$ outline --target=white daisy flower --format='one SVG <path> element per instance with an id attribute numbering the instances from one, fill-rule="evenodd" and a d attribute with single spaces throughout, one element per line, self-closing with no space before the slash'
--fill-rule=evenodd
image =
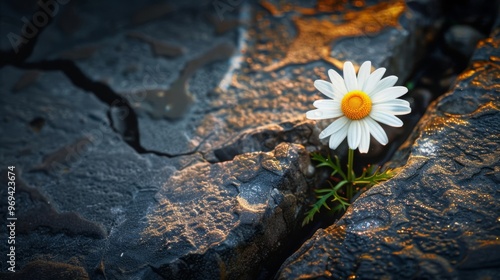
<path id="1" fill-rule="evenodd" d="M 388 136 L 378 122 L 395 127 L 401 127 L 404 123 L 395 115 L 403 115 L 412 112 L 408 102 L 397 98 L 408 92 L 408 88 L 401 86 L 394 86 L 398 79 L 395 75 L 381 79 L 385 72 L 386 68 L 379 68 L 371 73 L 371 61 L 366 61 L 361 65 L 357 77 L 352 62 L 346 61 L 343 68 L 343 78 L 335 71 L 331 69 L 327 72 L 332 83 L 321 80 L 315 80 L 314 85 L 318 90 L 331 99 L 321 100 L 316 100 L 313 104 L 317 109 L 306 112 L 306 118 L 316 120 L 334 118 L 333 122 L 320 133 L 319 138 L 323 139 L 330 136 L 329 145 L 330 149 L 336 149 L 346 136 L 350 150 L 354 150 L 358 148 L 361 153 L 367 153 L 370 145 L 370 134 L 380 143 L 384 145 L 388 143 Z"/>

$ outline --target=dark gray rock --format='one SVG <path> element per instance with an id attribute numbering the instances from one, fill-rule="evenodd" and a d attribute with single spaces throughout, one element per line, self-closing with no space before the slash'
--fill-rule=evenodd
<path id="1" fill-rule="evenodd" d="M 362 279 L 402 278 L 417 279 L 494 279 L 500 276 L 500 259 L 498 238 L 500 234 L 498 215 L 500 211 L 500 179 L 498 175 L 500 168 L 500 98 L 498 93 L 500 28 L 496 27 L 491 37 L 480 42 L 468 69 L 461 74 L 451 92 L 434 102 L 416 129 L 418 136 L 407 163 L 396 177 L 367 191 L 353 204 L 341 220 L 324 230 L 320 230 L 281 266 L 278 279 L 288 279 L 330 278 L 335 279 L 357 278 Z"/>
<path id="2" fill-rule="evenodd" d="M 2 69 L 2 95 L 0 95 L 3 115 L 1 128 L 2 152 L 1 156 L 3 161 L 16 166 L 22 177 L 30 185 L 35 184 L 41 193 L 48 196 L 57 209 L 61 211 L 77 211 L 82 215 L 104 225 L 108 232 L 116 215 L 110 212 L 113 207 L 125 207 L 136 193 L 142 189 L 153 187 L 152 183 L 156 183 L 156 189 L 161 186 L 155 177 L 163 173 L 162 178 L 169 175 L 181 165 L 176 165 L 178 161 L 152 155 L 140 155 L 123 141 L 120 136 L 111 129 L 110 122 L 107 115 L 109 108 L 93 95 L 76 88 L 61 72 L 44 72 L 39 79 L 21 92 L 13 93 L 10 89 L 23 74 L 20 70 L 10 67 Z M 101 201 L 95 201 L 94 195 L 103 197 Z M 159 170 L 168 166 L 171 170 L 166 172 Z M 37 120 L 45 124 L 34 127 Z M 152 168 L 142 169 L 150 166 L 154 163 L 160 164 Z"/>
<path id="3" fill-rule="evenodd" d="M 73 259 L 74 264 L 61 263 L 49 261 L 38 260 L 31 262 L 26 265 L 22 271 L 3 275 L 4 279 L 36 279 L 43 280 L 58 279 L 62 279 L 85 280 L 90 279 L 88 274 L 79 264 L 77 259 Z"/>
<path id="4" fill-rule="evenodd" d="M 309 7 L 292 1 L 287 5 L 264 1 L 261 6 L 243 1 L 229 8 L 221 21 L 215 6 L 219 1 L 202 3 L 185 1 L 184 7 L 174 7 L 161 15 L 161 7 L 156 7 L 159 15 L 139 24 L 131 23 L 128 15 L 150 9 L 149 3 L 143 9 L 133 6 L 120 8 L 103 28 L 97 28 L 95 24 L 82 25 L 83 31 L 76 33 L 85 38 L 83 46 L 74 34 L 64 40 L 51 41 L 43 34 L 31 60 L 36 61 L 43 54 L 74 61 L 88 78 L 105 83 L 116 93 L 126 98 L 138 115 L 139 145 L 146 150 L 172 156 L 193 154 L 199 152 L 209 161 L 219 160 L 213 151 L 223 151 L 227 145 L 234 150 L 233 139 L 242 133 L 248 135 L 266 125 L 299 126 L 304 119 L 303 114 L 319 95 L 311 84 L 316 77 L 326 79 L 326 69 L 340 67 L 346 58 L 358 64 L 371 59 L 375 67 L 386 67 L 402 81 L 409 76 L 416 62 L 421 58 L 426 42 L 423 30 L 428 27 L 439 13 L 440 5 L 423 1 L 420 5 L 431 6 L 434 14 L 426 14 L 403 1 L 358 3 L 339 3 L 330 7 L 320 2 Z M 98 6 L 76 3 L 73 8 L 85 15 L 94 11 L 102 13 Z M 241 147 L 236 153 L 273 149 L 266 142 L 267 148 L 261 145 Z M 49 34 L 59 34 L 61 29 L 52 25 Z M 310 122 L 309 127 L 314 128 L 314 122 Z"/>
<path id="5" fill-rule="evenodd" d="M 143 25 L 155 20 L 167 19 L 183 10 L 196 9 L 209 9 L 212 1 L 159 1 L 155 0 L 137 1 L 129 1 L 125 4 L 114 2 L 60 0 L 46 1 L 54 5 L 44 9 L 34 0 L 32 5 L 15 4 L 16 1 L 5 1 L 7 10 L 1 10 L 11 17 L 10 24 L 20 32 L 23 26 L 20 16 L 25 16 L 30 20 L 37 13 L 37 9 L 46 14 L 50 20 L 43 33 L 39 37 L 33 52 L 30 57 L 29 61 L 36 61 L 49 58 L 53 58 L 62 51 L 67 51 L 70 47 L 81 51 L 83 45 L 114 36 L 125 28 L 132 28 Z M 82 57 L 87 57 L 92 53 L 88 52 Z M 18 13 L 12 15 L 12 10 Z"/>
<path id="6" fill-rule="evenodd" d="M 340 62 L 350 58 L 357 64 L 370 58 L 376 67 L 384 66 L 402 78 L 409 76 L 426 43 L 423 31 L 432 21 L 429 16 L 401 1 L 358 1 L 327 6 L 321 1 L 311 6 L 242 2 L 221 13 L 211 9 L 216 1 L 169 1 L 167 5 L 154 1 L 126 4 L 112 2 L 72 1 L 63 7 L 40 36 L 26 66 L 41 69 L 24 71 L 11 67 L 0 68 L 1 161 L 18 169 L 19 240 L 18 252 L 27 252 L 16 261 L 21 278 L 32 279 L 48 275 L 82 279 L 131 278 L 254 278 L 277 251 L 290 246 L 290 236 L 301 222 L 306 205 L 311 169 L 307 153 L 323 145 L 316 139 L 320 129 L 303 115 L 320 96 L 312 84 L 316 78 L 326 79 L 327 68 L 338 68 Z M 382 226 L 387 215 L 372 222 Z M 7 245 L 4 241 L 0 247 L 3 253 Z M 51 72 L 46 69 L 59 69 L 64 72 Z"/>
<path id="7" fill-rule="evenodd" d="M 210 104 L 216 109 L 207 114 L 203 122 L 208 128 L 198 129 L 196 133 L 202 143 L 199 149 L 207 159 L 212 161 L 245 151 L 269 150 L 275 139 L 287 139 L 286 134 L 302 137 L 297 143 L 318 147 L 318 141 L 306 142 L 317 137 L 317 133 L 329 123 L 303 122 L 303 113 L 311 108 L 310 104 L 321 97 L 312 85 L 315 79 L 328 80 L 326 73 L 329 68 L 341 69 L 343 61 L 348 59 L 359 65 L 366 60 L 372 60 L 374 67 L 387 67 L 390 73 L 400 76 L 400 83 L 409 76 L 415 64 L 421 56 L 425 45 L 423 30 L 429 26 L 430 17 L 407 7 L 403 1 L 374 1 L 362 4 L 340 2 L 327 4 L 320 1 L 312 5 L 297 1 L 282 3 L 278 1 L 262 1 L 261 5 L 264 9 L 256 9 L 255 22 L 248 30 L 249 39 L 245 40 L 242 49 L 245 51 L 240 65 L 235 69 L 229 87 Z M 434 2 L 433 7 L 435 12 L 441 8 Z M 256 139 L 267 139 L 260 142 Z"/>
<path id="8" fill-rule="evenodd" d="M 471 26 L 463 25 L 456 25 L 449 28 L 445 35 L 445 39 L 447 44 L 450 49 L 457 52 L 465 57 L 469 57 L 474 52 L 477 42 L 485 37 L 485 36 Z"/>
<path id="9" fill-rule="evenodd" d="M 60 58 L 73 60 L 86 76 L 95 81 L 100 81 L 106 84 L 115 92 L 126 98 L 138 115 L 138 127 L 141 147 L 149 151 L 153 151 L 173 156 L 195 153 L 204 139 L 197 135 L 202 131 L 208 133 L 203 128 L 207 113 L 218 109 L 210 103 L 223 94 L 214 91 L 225 79 L 229 79 L 234 67 L 230 65 L 237 53 L 236 47 L 238 36 L 235 28 L 223 34 L 216 34 L 214 25 L 208 20 L 207 12 L 200 8 L 193 11 L 172 13 L 168 16 L 137 26 L 132 26 L 108 37 L 89 42 L 89 46 L 69 49 L 58 54 Z"/>
<path id="10" fill-rule="evenodd" d="M 1 70 L 0 109 L 2 113 L 0 132 L 1 151 L 0 157 L 5 166 L 15 166 L 16 182 L 16 249 L 19 254 L 15 269 L 26 268 L 24 275 L 31 275 L 35 267 L 47 264 L 46 272 L 53 270 L 55 275 L 65 268 L 74 269 L 65 265 L 73 258 L 79 259 L 79 269 L 88 274 L 98 264 L 109 234 L 122 220 L 129 204 L 141 193 L 159 190 L 163 182 L 181 165 L 182 158 L 170 159 L 153 155 L 141 155 L 124 142 L 120 135 L 111 129 L 107 114 L 109 108 L 90 93 L 77 89 L 61 72 L 44 72 L 18 92 L 11 90 L 24 75 L 23 71 L 8 66 Z M 6 218 L 8 204 L 2 203 L 2 217 Z M 8 244 L 4 241 L 0 249 L 6 253 Z M 7 187 L 1 190 L 2 196 L 7 197 Z M 2 272 L 6 271 L 7 262 L 2 262 Z M 2 232 L 2 238 L 6 238 L 6 232 Z M 155 202 L 151 198 L 148 203 Z"/>
<path id="11" fill-rule="evenodd" d="M 49 17 L 43 17 L 34 26 L 33 16 L 38 13 L 45 15 L 47 14 L 42 11 L 39 12 L 40 7 L 35 3 L 39 2 L 35 0 L 26 1 L 22 3 L 17 1 L 8 0 L 0 2 L 0 36 L 3 40 L 0 40 L 0 51 L 12 51 L 13 54 L 18 54 L 23 46 L 27 45 L 34 38 L 39 34 L 40 30 L 49 25 Z"/>
<path id="12" fill-rule="evenodd" d="M 273 252 L 286 244 L 287 236 L 300 225 L 308 187 L 306 176 L 309 165 L 309 154 L 299 145 L 282 144 L 270 153 L 252 153 L 235 156 L 234 160 L 215 164 L 203 163 L 196 164 L 175 173 L 155 196 L 157 204 L 147 208 L 140 202 L 130 208 L 145 213 L 140 215 L 129 215 L 126 221 L 111 233 L 108 247 L 103 260 L 107 267 L 106 274 L 110 277 L 119 279 L 139 275 L 144 279 L 152 279 L 158 275 L 166 279 L 185 279 L 252 278 L 259 274 L 262 265 Z"/>
<path id="13" fill-rule="evenodd" d="M 308 152 L 300 145 L 280 144 L 270 152 L 237 155 L 234 160 L 215 164 L 200 161 L 195 155 L 171 158 L 137 153 L 111 128 L 107 113 L 111 109 L 91 94 L 74 87 L 65 76 L 58 72 L 44 72 L 21 87 L 19 92 L 12 91 L 23 77 L 33 74 L 10 67 L 2 69 L 1 109 L 5 114 L 2 119 L 2 162 L 16 167 L 17 182 L 16 203 L 18 220 L 16 226 L 18 252 L 29 252 L 31 258 L 18 258 L 16 269 L 23 271 L 17 276 L 26 279 L 33 278 L 37 271 L 41 271 L 40 277 L 64 275 L 83 279 L 103 276 L 115 278 L 140 277 L 186 277 L 197 278 L 200 274 L 210 278 L 225 275 L 229 277 L 249 277 L 257 275 L 267 258 L 286 244 L 287 237 L 300 226 L 309 187 L 306 177 L 311 172 Z M 2 243 L 2 250 L 7 251 L 7 243 Z M 2 271 L 7 269 L 4 261 Z"/>

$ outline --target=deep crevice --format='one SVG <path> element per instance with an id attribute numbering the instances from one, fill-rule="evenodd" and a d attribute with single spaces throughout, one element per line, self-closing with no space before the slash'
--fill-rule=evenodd
<path id="1" fill-rule="evenodd" d="M 141 146 L 140 141 L 138 122 L 138 117 L 127 99 L 114 92 L 110 86 L 101 82 L 94 81 L 85 75 L 75 62 L 70 60 L 56 59 L 57 60 L 43 61 L 29 63 L 16 61 L 11 65 L 24 69 L 33 69 L 47 71 L 60 71 L 64 73 L 73 84 L 77 87 L 93 94 L 101 101 L 110 106 L 107 115 L 113 130 L 122 136 L 122 139 L 139 154 L 154 154 L 158 156 L 162 156 L 171 158 L 194 154 L 198 151 L 198 147 L 192 151 L 178 154 L 171 154 L 152 150 L 148 150 Z M 113 111 L 121 112 L 119 117 L 114 117 Z M 118 127 L 123 127 L 123 129 L 118 129 Z"/>
<path id="2" fill-rule="evenodd" d="M 64 73 L 74 85 L 93 94 L 100 100 L 110 106 L 107 115 L 113 130 L 122 136 L 122 139 L 139 154 L 146 154 L 148 153 L 171 158 L 181 156 L 197 153 L 198 147 L 193 151 L 180 154 L 172 154 L 144 149 L 140 144 L 140 141 L 137 116 L 127 99 L 117 94 L 107 85 L 101 82 L 94 81 L 87 77 L 73 61 L 61 59 L 51 60 L 44 60 L 36 62 L 26 62 L 33 52 L 39 37 L 45 29 L 49 27 L 53 21 L 53 17 L 48 17 L 48 22 L 44 26 L 39 27 L 38 31 L 34 37 L 29 39 L 26 43 L 19 46 L 17 50 L 13 48 L 7 51 L 3 50 L 0 51 L 0 68 L 10 65 L 23 69 L 32 69 L 50 71 L 60 71 Z M 114 109 L 120 112 L 126 112 L 125 117 L 119 121 L 123 122 L 119 126 L 113 116 Z M 36 12 L 45 12 L 40 6 Z M 122 132 L 118 127 L 124 127 Z"/>

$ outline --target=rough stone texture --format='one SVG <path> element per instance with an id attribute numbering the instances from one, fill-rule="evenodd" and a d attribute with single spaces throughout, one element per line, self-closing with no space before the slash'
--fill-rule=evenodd
<path id="1" fill-rule="evenodd" d="M 120 136 L 111 129 L 107 115 L 108 107 L 92 95 L 77 88 L 60 72 L 44 72 L 37 82 L 25 88 L 22 92 L 13 94 L 9 91 L 12 85 L 25 72 L 9 67 L 2 69 L 2 93 L 1 97 L 2 123 L 1 129 L 2 141 L 2 161 L 18 166 L 18 174 L 25 179 L 26 184 L 36 186 L 37 191 L 46 196 L 61 211 L 77 211 L 83 216 L 103 225 L 109 231 L 116 216 L 110 209 L 124 208 L 138 191 L 160 185 L 177 167 L 172 159 L 150 155 L 139 155 L 122 140 Z M 42 120 L 38 126 L 31 124 L 37 119 Z M 159 170 L 170 165 L 170 170 Z M 94 195 L 100 197 L 99 201 L 93 199 Z"/>
<path id="2" fill-rule="evenodd" d="M 387 66 L 390 72 L 403 78 L 408 76 L 419 55 L 417 50 L 425 44 L 425 40 L 419 40 L 420 33 L 428 23 L 424 21 L 425 16 L 405 5 L 403 1 L 394 1 L 389 3 L 373 1 L 343 2 L 324 10 L 330 4 L 320 0 L 315 4 L 307 4 L 297 1 L 286 3 L 275 1 L 260 1 L 261 9 L 256 8 L 255 15 L 240 47 L 243 54 L 239 65 L 234 71 L 230 84 L 220 97 L 215 99 L 210 106 L 216 109 L 205 115 L 203 122 L 203 128 L 196 131 L 193 139 L 200 139 L 199 151 L 209 160 L 222 160 L 243 151 L 270 150 L 273 142 L 278 143 L 280 139 L 287 139 L 287 135 L 300 136 L 299 143 L 309 146 L 318 147 L 317 138 L 318 129 L 315 122 L 307 121 L 303 123 L 303 112 L 309 110 L 312 102 L 320 97 L 313 86 L 313 81 L 318 78 L 327 79 L 326 70 L 331 68 L 338 69 L 340 62 L 348 58 L 358 64 L 368 59 L 372 59 L 376 67 Z M 371 53 L 361 52 L 362 43 L 371 45 Z M 400 54 L 409 58 L 396 61 L 391 58 Z M 347 48 L 344 42 L 350 42 L 351 47 Z M 319 125 L 320 129 L 326 126 L 326 122 Z M 254 141 L 257 139 L 267 139 L 264 141 Z"/>
<path id="3" fill-rule="evenodd" d="M 339 68 L 344 60 L 350 59 L 357 65 L 370 58 L 375 67 L 386 67 L 403 81 L 407 78 L 420 57 L 426 43 L 424 31 L 440 9 L 436 4 L 432 14 L 427 13 L 412 1 L 407 5 L 402 1 L 342 1 L 334 5 L 320 0 L 314 5 L 291 1 L 287 4 L 264 0 L 259 4 L 245 1 L 224 11 L 222 21 L 214 7 L 215 2 L 182 1 L 184 6 L 163 10 L 156 6 L 159 15 L 137 25 L 133 20 L 124 21 L 122 17 L 155 7 L 153 2 L 140 9 L 133 5 L 127 8 L 121 7 L 103 28 L 97 28 L 93 14 L 102 13 L 101 5 L 74 3 L 71 9 L 82 10 L 80 32 L 65 38 L 55 24 L 47 28 L 47 35 L 42 34 L 30 60 L 48 57 L 73 61 L 86 77 L 106 84 L 116 93 L 126 98 L 138 115 L 137 127 L 140 146 L 145 150 L 171 156 L 187 155 L 199 152 L 210 162 L 221 160 L 213 152 L 229 146 L 234 150 L 233 139 L 242 133 L 252 134 L 262 126 L 269 125 L 272 133 L 277 133 L 271 127 L 298 126 L 303 120 L 303 114 L 319 95 L 312 85 L 316 78 L 327 79 L 326 72 L 328 68 Z M 266 146 L 242 146 L 236 154 L 246 151 L 268 151 L 274 147 Z M 66 40 L 50 40 L 51 36 Z M 312 130 L 315 122 L 308 122 Z"/>
<path id="4" fill-rule="evenodd" d="M 152 21 L 168 17 L 190 9 L 203 9 L 208 10 L 213 2 L 208 0 L 200 1 L 160 1 L 156 0 L 128 1 L 126 5 L 119 5 L 112 1 L 105 1 L 52 0 L 44 1 L 47 5 L 40 5 L 40 0 L 29 0 L 22 2 L 11 0 L 5 0 L 0 5 L 0 12 L 2 16 L 0 33 L 4 39 L 9 35 L 14 38 L 13 34 L 26 38 L 24 42 L 19 45 L 20 48 L 35 38 L 38 41 L 30 57 L 30 61 L 35 61 L 52 58 L 60 52 L 66 50 L 70 47 L 75 47 L 79 49 L 86 48 L 88 43 L 100 38 L 105 38 L 124 29 L 142 25 Z M 0 49 L 5 50 L 12 49 L 11 39 L 1 40 Z M 85 57 L 92 54 L 94 50 L 86 49 L 89 51 L 83 53 Z M 38 20 L 34 20 L 35 15 L 38 16 Z M 32 25 L 26 24 L 28 20 Z"/>
<path id="5" fill-rule="evenodd" d="M 149 1 L 127 4 L 105 1 L 72 1 L 61 6 L 54 18 L 32 43 L 35 47 L 26 63 L 16 62 L 21 69 L 11 66 L 0 69 L 1 150 L 0 158 L 3 163 L 16 166 L 17 182 L 18 252 L 24 252 L 17 260 L 18 277 L 30 279 L 52 275 L 70 278 L 108 279 L 113 278 L 246 278 L 258 276 L 261 268 L 281 249 L 289 246 L 290 236 L 301 222 L 310 185 L 306 178 L 311 172 L 306 151 L 320 148 L 317 135 L 320 130 L 313 121 L 305 120 L 304 114 L 320 96 L 313 86 L 314 79 L 327 79 L 326 71 L 349 58 L 357 64 L 370 58 L 376 67 L 384 66 L 403 80 L 409 76 L 426 43 L 424 31 L 439 12 L 439 7 L 427 14 L 425 1 L 340 1 L 333 6 L 322 0 L 312 5 L 292 1 L 284 6 L 282 1 L 243 2 L 221 14 L 213 11 L 212 1 Z M 32 15 L 33 7 L 26 10 L 7 0 L 1 3 L 2 11 L 16 16 Z M 1 241 L 0 248 L 3 253 L 8 245 Z M 7 211 L 2 203 L 2 218 Z M 7 264 L 1 261 L 2 273 Z M 368 46 L 369 52 L 360 52 Z M 1 197 L 7 197 L 1 188 Z"/>
<path id="6" fill-rule="evenodd" d="M 144 220 L 130 219 L 110 235 L 109 252 L 124 252 L 120 255 L 108 254 L 103 258 L 105 265 L 109 264 L 106 275 L 116 278 L 128 277 L 128 270 L 134 275 L 141 271 L 143 279 L 150 279 L 157 274 L 167 279 L 181 279 L 186 277 L 194 279 L 243 278 L 252 278 L 258 276 L 260 266 L 300 223 L 302 217 L 308 185 L 305 175 L 309 166 L 309 155 L 300 145 L 280 144 L 273 152 L 265 153 L 256 152 L 237 156 L 234 160 L 216 164 L 202 163 L 196 164 L 175 173 L 155 196 L 157 204 L 149 208 Z"/>
<path id="7" fill-rule="evenodd" d="M 30 257 L 17 259 L 17 265 L 24 268 L 19 277 L 29 278 L 36 274 L 34 267 L 43 266 L 44 273 L 56 275 L 66 268 L 69 275 L 109 275 L 115 278 L 143 275 L 149 279 L 157 274 L 167 278 L 182 275 L 215 277 L 219 275 L 248 276 L 259 272 L 259 266 L 301 222 L 308 185 L 304 177 L 309 171 L 309 155 L 301 145 L 279 144 L 272 152 L 240 155 L 233 160 L 218 164 L 202 163 L 194 156 L 170 158 L 147 154 L 138 154 L 111 129 L 106 114 L 110 109 L 92 95 L 76 88 L 60 72 L 44 72 L 37 81 L 25 86 L 22 92 L 14 93 L 10 90 L 25 73 L 12 67 L 2 69 L 2 92 L 10 92 L 0 96 L 3 115 L 1 133 L 10 137 L 2 137 L 2 162 L 15 166 L 17 175 L 16 214 L 17 252 L 30 252 Z M 72 257 L 78 259 L 79 269 L 67 264 Z M 185 266 L 194 258 L 199 267 Z M 220 267 L 212 269 L 215 261 Z M 6 215 L 6 204 L 1 211 Z M 0 247 L 5 251 L 7 242 Z"/>
<path id="8" fill-rule="evenodd" d="M 38 279 L 37 267 L 44 266 L 43 271 L 48 276 L 52 270 L 54 277 L 65 269 L 73 271 L 75 265 L 87 275 L 99 263 L 109 233 L 124 218 L 129 203 L 142 193 L 149 193 L 158 189 L 177 168 L 176 161 L 153 155 L 139 155 L 111 129 L 106 114 L 108 107 L 92 95 L 77 88 L 60 72 L 44 72 L 36 82 L 25 86 L 22 92 L 12 93 L 11 89 L 19 78 L 24 75 L 23 71 L 10 67 L 1 69 L 1 82 L 0 109 L 3 113 L 0 131 L 2 151 L 0 155 L 2 164 L 16 166 L 16 234 L 17 270 L 23 269 L 23 273 L 16 276 L 27 279 Z M 7 218 L 7 204 L 2 202 L 2 217 Z M 1 244 L 2 253 L 7 251 L 7 242 Z M 7 197 L 7 188 L 1 188 L 2 197 Z M 2 272 L 6 272 L 6 263 L 2 262 Z M 1 182 L 6 183 L 6 170 Z M 2 239 L 7 234 L 2 230 Z"/>
<path id="9" fill-rule="evenodd" d="M 500 28 L 496 27 L 491 37 L 480 42 L 468 69 L 461 74 L 452 90 L 434 103 L 421 121 L 418 128 L 418 138 L 412 148 L 408 162 L 394 179 L 374 187 L 362 195 L 336 224 L 318 232 L 284 263 L 279 273 L 279 279 L 312 278 L 357 279 L 497 279 L 500 275 L 500 228 L 499 224 L 500 202 L 500 126 L 500 90 L 499 86 L 500 68 Z"/>

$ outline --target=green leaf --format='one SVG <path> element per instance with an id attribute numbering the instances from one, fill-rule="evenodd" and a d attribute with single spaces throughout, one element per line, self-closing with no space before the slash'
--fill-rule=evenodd
<path id="1" fill-rule="evenodd" d="M 329 154 L 327 158 L 318 153 L 312 153 L 311 155 L 311 159 L 320 163 L 315 166 L 318 167 L 327 167 L 332 169 L 330 176 L 335 176 L 333 175 L 339 174 L 345 181 L 346 177 L 340 165 L 340 162 L 337 156 L 335 156 L 335 160 L 334 162 Z"/>
<path id="2" fill-rule="evenodd" d="M 327 203 L 328 199 L 333 196 L 332 203 L 340 199 L 340 204 L 345 211 L 345 205 L 350 205 L 345 200 L 345 198 L 340 197 L 337 193 L 338 190 L 348 182 L 345 179 L 334 186 L 328 181 L 330 185 L 331 189 L 322 189 L 314 191 L 318 194 L 325 193 L 322 195 L 317 195 L 318 200 L 313 204 L 311 209 L 307 213 L 306 211 L 306 216 L 303 221 L 302 226 L 303 226 L 314 220 L 313 219 L 315 214 L 320 212 L 320 208 L 324 207 L 330 210 L 330 208 Z M 337 209 L 337 206 L 333 209 Z M 339 211 L 335 210 L 333 211 Z"/>
<path id="3" fill-rule="evenodd" d="M 339 159 L 336 155 L 334 161 L 329 154 L 326 158 L 318 153 L 311 153 L 311 159 L 319 163 L 315 167 L 326 167 L 332 169 L 331 176 L 338 174 L 344 179 L 333 186 L 329 180 L 330 188 L 315 190 L 317 200 L 306 213 L 305 217 L 302 224 L 303 226 L 313 220 L 315 214 L 320 212 L 321 208 L 324 207 L 335 212 L 340 211 L 345 211 L 350 204 L 348 198 L 340 196 L 337 192 L 346 186 L 345 192 L 348 197 L 353 197 L 352 190 L 354 190 L 356 185 L 369 188 L 378 183 L 391 179 L 396 174 L 391 170 L 381 171 L 380 167 L 374 170 L 374 167 L 370 165 L 363 169 L 362 175 L 356 178 L 352 169 L 348 180 L 346 175 L 342 170 Z M 328 202 L 337 203 L 331 210 Z"/>
<path id="4" fill-rule="evenodd" d="M 371 187 L 381 182 L 386 181 L 390 179 L 395 176 L 395 173 L 390 169 L 386 170 L 382 172 L 379 170 L 382 168 L 378 167 L 374 172 L 372 166 L 369 166 L 363 170 L 363 172 L 361 176 L 357 178 L 353 181 L 353 185 L 364 185 L 364 187 Z"/>

